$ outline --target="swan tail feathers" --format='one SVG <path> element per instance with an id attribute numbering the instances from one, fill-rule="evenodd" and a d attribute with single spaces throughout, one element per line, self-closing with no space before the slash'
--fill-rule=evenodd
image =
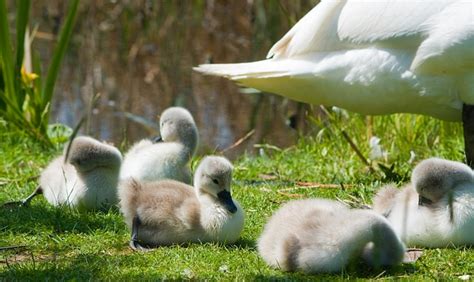
<path id="1" fill-rule="evenodd" d="M 269 59 L 270 60 L 265 60 L 247 63 L 225 64 L 203 64 L 192 69 L 203 74 L 224 77 L 234 81 L 241 81 L 249 79 L 261 79 L 279 77 L 291 75 L 291 71 L 292 67 L 281 61 L 277 63 L 275 60 Z"/>

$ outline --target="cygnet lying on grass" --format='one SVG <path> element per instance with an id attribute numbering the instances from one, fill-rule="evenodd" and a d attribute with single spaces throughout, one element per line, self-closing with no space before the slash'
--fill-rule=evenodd
<path id="1" fill-rule="evenodd" d="M 38 194 L 43 194 L 47 201 L 54 206 L 65 205 L 85 210 L 89 210 L 103 208 L 107 208 L 117 203 L 117 187 L 120 168 L 122 157 L 120 152 L 115 147 L 100 142 L 90 137 L 81 136 L 73 139 L 67 159 L 65 160 L 67 147 L 62 155 L 53 160 L 42 172 L 39 181 L 39 186 L 31 195 L 21 202 L 25 206 Z"/>
<path id="2" fill-rule="evenodd" d="M 342 271 L 352 261 L 362 259 L 370 265 L 375 267 L 395 265 L 402 261 L 404 254 L 404 246 L 386 219 L 371 210 L 352 210 L 337 202 L 323 199 L 307 199 L 303 200 L 291 201 L 285 204 L 272 215 L 258 241 L 258 251 L 263 258 L 270 266 L 287 271 L 301 271 L 309 273 L 334 272 Z"/>
<path id="3" fill-rule="evenodd" d="M 124 215 L 126 223 L 132 230 L 130 245 L 132 249 L 146 250 L 141 244 L 153 246 L 197 242 L 206 242 L 210 241 L 232 243 L 238 239 L 243 228 L 244 220 L 244 213 L 238 202 L 232 199 L 231 194 L 232 166 L 228 160 L 222 157 L 210 156 L 204 158 L 197 168 L 194 178 L 194 188 L 181 182 L 170 180 L 151 182 L 142 182 L 131 179 L 121 182 L 119 192 L 121 210 Z"/>
<path id="4" fill-rule="evenodd" d="M 124 180 L 131 177 L 135 180 L 140 181 L 154 181 L 166 179 L 171 179 L 190 184 L 192 179 L 189 163 L 196 150 L 198 139 L 198 132 L 193 117 L 186 109 L 178 107 L 172 107 L 165 110 L 160 117 L 160 129 L 161 139 L 151 140 L 146 139 L 139 142 L 132 146 L 125 156 L 120 175 L 120 179 Z"/>
<path id="5" fill-rule="evenodd" d="M 408 246 L 431 247 L 444 247 L 456 245 L 474 245 L 474 176 L 471 168 L 462 163 L 436 158 L 430 158 L 419 163 L 415 168 L 412 174 L 412 181 L 401 190 L 396 189 L 393 185 L 389 185 L 378 192 L 374 199 L 374 210 L 385 215 L 401 238 Z"/>

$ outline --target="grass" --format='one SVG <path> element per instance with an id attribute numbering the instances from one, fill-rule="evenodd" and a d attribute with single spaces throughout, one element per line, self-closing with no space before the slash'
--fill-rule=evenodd
<path id="1" fill-rule="evenodd" d="M 370 169 L 356 154 L 340 133 L 344 130 L 364 156 L 369 155 L 365 117 L 353 114 L 349 118 L 332 113 L 330 119 L 313 121 L 324 128 L 316 136 L 302 137 L 297 145 L 284 150 L 263 144 L 258 156 L 243 156 L 235 162 L 235 177 L 233 192 L 246 211 L 246 225 L 240 240 L 232 245 L 211 244 L 164 247 L 145 254 L 132 252 L 128 247 L 129 233 L 118 211 L 80 213 L 67 207 L 52 207 L 42 198 L 35 199 L 30 208 L 6 210 L 0 210 L 0 246 L 25 245 L 24 249 L 0 252 L 0 280 L 148 280 L 165 279 L 262 280 L 273 279 L 308 280 L 316 277 L 299 273 L 287 273 L 269 268 L 256 252 L 255 243 L 267 218 L 284 202 L 303 197 L 321 197 L 342 200 L 355 205 L 370 204 L 372 196 L 379 186 L 386 182 L 406 180 L 415 164 L 423 158 L 435 155 L 462 161 L 462 137 L 460 124 L 445 123 L 424 117 L 407 116 L 376 117 L 373 122 L 373 132 L 382 139 L 381 143 L 388 153 L 388 157 L 370 164 Z M 20 198 L 30 193 L 36 185 L 35 177 L 53 156 L 60 152 L 60 148 L 45 149 L 38 142 L 2 123 L 0 127 L 0 203 Z M 340 274 L 318 275 L 317 279 L 404 279 L 408 280 L 455 279 L 462 275 L 474 275 L 474 252 L 471 248 L 460 247 L 447 249 L 427 249 L 417 262 L 382 271 L 372 271 L 355 266 Z M 305 183 L 311 185 L 318 183 L 335 184 L 334 188 L 318 188 L 304 187 Z M 410 151 L 415 152 L 415 160 L 409 163 Z"/>

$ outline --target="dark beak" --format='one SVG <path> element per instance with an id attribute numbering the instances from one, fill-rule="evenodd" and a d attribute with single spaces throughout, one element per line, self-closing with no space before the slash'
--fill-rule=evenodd
<path id="1" fill-rule="evenodd" d="M 420 195 L 419 194 L 419 198 L 418 205 L 421 206 L 428 206 L 432 204 L 433 202 L 429 199 Z"/>
<path id="2" fill-rule="evenodd" d="M 163 142 L 163 140 L 161 136 L 158 136 L 151 138 L 151 140 L 154 144 L 155 143 Z"/>
<path id="3" fill-rule="evenodd" d="M 229 191 L 224 191 L 226 190 L 219 192 L 217 195 L 219 200 L 230 213 L 235 213 L 237 210 L 237 208 L 232 199 L 231 194 Z"/>

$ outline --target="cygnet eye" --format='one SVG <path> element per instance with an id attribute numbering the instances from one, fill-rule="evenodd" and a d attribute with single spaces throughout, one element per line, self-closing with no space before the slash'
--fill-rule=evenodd
<path id="1" fill-rule="evenodd" d="M 76 165 L 81 165 L 82 163 L 83 162 L 79 159 L 72 159 L 70 162 L 71 164 Z"/>
<path id="2" fill-rule="evenodd" d="M 168 119 L 162 121 L 160 126 L 163 127 L 166 125 L 164 124 L 168 124 L 173 123 Z"/>
<path id="3" fill-rule="evenodd" d="M 219 184 L 219 181 L 216 179 L 212 179 L 212 180 L 215 184 Z"/>

